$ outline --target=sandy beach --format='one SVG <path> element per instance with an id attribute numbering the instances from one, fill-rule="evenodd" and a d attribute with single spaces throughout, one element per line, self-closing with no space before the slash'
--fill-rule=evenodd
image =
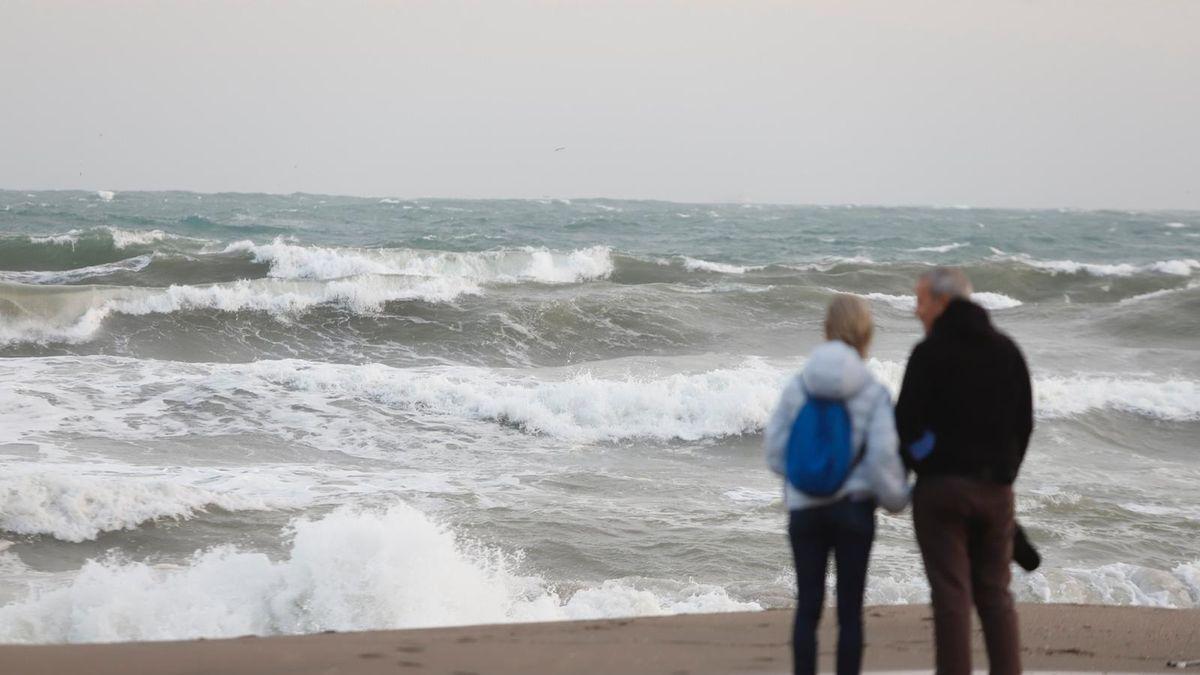
<path id="1" fill-rule="evenodd" d="M 789 610 L 695 615 L 596 621 L 501 625 L 220 640 L 82 645 L 0 646 L 0 672 L 15 675 L 86 673 L 101 675 L 135 672 L 181 675 L 212 673 L 265 675 L 335 673 L 352 675 L 399 672 L 495 675 L 536 673 L 629 674 L 783 673 L 789 671 Z M 1035 671 L 1148 672 L 1170 671 L 1167 661 L 1200 659 L 1200 611 L 1106 606 L 1023 605 L 1021 611 L 1025 669 Z M 929 609 L 923 606 L 882 606 L 868 609 L 866 670 L 895 671 L 932 669 Z M 822 670 L 832 669 L 832 616 L 827 612 L 821 635 Z M 977 637 L 975 667 L 986 665 Z"/>

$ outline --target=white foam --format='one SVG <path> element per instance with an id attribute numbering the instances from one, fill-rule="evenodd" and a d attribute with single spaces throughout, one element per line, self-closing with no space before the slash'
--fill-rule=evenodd
<path id="1" fill-rule="evenodd" d="M 909 249 L 914 252 L 926 252 L 945 253 L 969 246 L 965 243 L 956 243 L 958 242 L 937 246 L 917 247 L 919 248 Z"/>
<path id="2" fill-rule="evenodd" d="M 363 512 L 344 507 L 319 520 L 300 519 L 294 523 L 291 548 L 286 558 L 274 562 L 265 555 L 224 547 L 197 553 L 186 565 L 168 567 L 111 559 L 89 562 L 65 585 L 44 584 L 23 599 L 0 608 L 0 642 L 89 642 L 175 639 L 418 627 L 691 612 L 759 610 L 757 603 L 736 601 L 718 587 L 689 584 L 653 590 L 615 579 L 582 588 L 564 599 L 540 577 L 517 574 L 519 557 L 463 540 L 411 507 L 397 505 L 385 511 Z"/>
<path id="3" fill-rule="evenodd" d="M 874 260 L 868 257 L 859 255 L 861 256 L 825 256 L 819 259 L 809 262 L 782 264 L 781 267 L 801 271 L 813 271 L 826 272 L 836 267 L 844 265 L 861 265 L 868 266 L 877 264 Z"/>
<path id="4" fill-rule="evenodd" d="M 1165 227 L 1176 229 L 1181 229 L 1187 227 L 1187 225 L 1183 223 L 1179 222 L 1170 222 L 1165 224 Z"/>
<path id="5" fill-rule="evenodd" d="M 910 311 L 915 310 L 916 304 L 916 296 L 912 295 L 903 295 L 880 293 L 875 292 L 864 294 L 854 294 L 871 301 L 881 302 L 902 311 Z M 834 290 L 836 292 L 843 292 Z"/>
<path id="6" fill-rule="evenodd" d="M 746 267 L 723 263 L 706 261 L 705 260 L 688 257 L 683 257 L 684 266 L 689 270 L 694 271 L 702 271 L 726 274 L 743 274 L 747 271 Z"/>
<path id="7" fill-rule="evenodd" d="M 188 519 L 212 506 L 228 510 L 265 510 L 272 505 L 262 498 L 206 489 L 151 477 L 109 477 L 74 475 L 46 466 L 37 471 L 19 472 L 11 465 L 0 480 L 0 531 L 30 535 L 49 535 L 64 541 L 78 542 L 93 539 L 105 532 L 134 528 L 144 523 L 161 519 Z"/>
<path id="8" fill-rule="evenodd" d="M 1095 376 L 1082 375 L 1067 377 L 1036 377 L 1034 381 L 1035 405 L 1038 415 L 1046 417 L 1067 417 L 1095 410 L 1119 410 L 1159 419 L 1177 421 L 1188 421 L 1200 419 L 1200 382 L 1178 379 L 1141 379 L 1124 376 Z"/>
<path id="9" fill-rule="evenodd" d="M 1148 606 L 1172 608 L 1192 608 L 1200 606 L 1200 561 L 1178 564 L 1170 571 L 1124 563 L 1113 563 L 1094 568 L 1070 567 L 1057 568 L 1046 565 L 1031 574 L 1016 569 L 1010 588 L 1018 601 L 1026 602 Z M 866 598 L 866 604 L 921 604 L 929 602 L 929 588 L 924 576 L 919 573 L 869 576 Z"/>
<path id="10" fill-rule="evenodd" d="M 606 278 L 614 269 L 609 247 L 598 246 L 561 253 L 542 248 L 528 248 L 465 253 L 425 251 L 406 249 L 368 249 L 303 246 L 276 239 L 272 244 L 256 244 L 250 241 L 231 243 L 224 251 L 250 253 L 255 261 L 269 264 L 271 277 L 287 279 L 315 279 L 326 280 L 359 275 L 389 275 L 460 278 L 479 284 L 530 281 L 545 283 L 569 283 Z"/>
<path id="11" fill-rule="evenodd" d="M 568 369 L 560 373 L 561 379 L 543 379 L 512 372 L 470 367 L 452 367 L 400 369 L 380 365 L 348 366 L 290 361 L 258 362 L 250 370 L 254 375 L 301 390 L 322 392 L 326 396 L 368 398 L 394 406 L 420 409 L 425 413 L 501 422 L 529 432 L 580 442 L 613 441 L 632 438 L 692 440 L 746 434 L 761 429 L 775 402 L 784 372 L 752 359 L 741 367 L 694 373 L 677 373 L 656 377 L 631 372 L 622 376 L 597 377 L 585 370 Z"/>
<path id="12" fill-rule="evenodd" d="M 1086 263 L 1069 260 L 1037 260 L 1025 254 L 1007 256 L 993 249 L 997 256 L 1054 274 L 1075 274 L 1084 273 L 1094 276 L 1130 277 L 1138 274 L 1155 273 L 1182 276 L 1190 276 L 1194 270 L 1200 270 L 1200 260 L 1184 259 L 1161 261 L 1140 265 L 1129 263 Z"/>
<path id="13" fill-rule="evenodd" d="M 114 248 L 119 250 L 138 245 L 146 245 L 170 238 L 189 239 L 185 237 L 174 237 L 160 230 L 140 231 L 125 230 L 113 227 L 106 227 L 112 238 Z"/>
<path id="14" fill-rule="evenodd" d="M 157 242 L 171 239 L 183 241 L 206 241 L 206 240 L 167 233 L 161 230 L 127 230 L 110 226 L 84 230 L 75 229 L 62 234 L 30 236 L 29 241 L 36 244 L 51 244 L 75 247 L 85 236 L 106 233 L 112 242 L 114 249 L 120 250 L 133 246 L 143 246 Z"/>
<path id="15" fill-rule="evenodd" d="M 779 368 L 753 358 L 737 366 L 694 372 L 656 372 L 636 363 L 600 376 L 581 368 L 542 369 L 535 375 L 526 371 L 458 366 L 397 368 L 376 364 L 361 365 L 316 363 L 300 360 L 262 361 L 249 364 L 185 364 L 98 356 L 22 359 L 20 363 L 0 360 L 0 385 L 11 393 L 0 401 L 0 441 L 38 443 L 49 434 L 73 433 L 132 441 L 174 436 L 264 432 L 286 439 L 373 455 L 383 441 L 374 435 L 346 429 L 363 414 L 361 406 L 345 407 L 357 401 L 432 423 L 469 421 L 502 424 L 516 433 L 538 434 L 571 442 L 618 442 L 634 438 L 663 442 L 735 436 L 760 433 L 792 368 Z M 1035 411 L 1040 419 L 1064 418 L 1101 410 L 1120 411 L 1158 419 L 1180 421 L 1200 420 L 1200 384 L 1186 380 L 1097 375 L 1060 376 L 1039 375 L 1034 379 Z M 895 394 L 903 377 L 905 363 L 871 358 L 867 366 Z M 209 401 L 241 411 L 237 416 L 207 413 Z M 303 401 L 305 412 L 275 405 L 281 399 Z M 168 406 L 167 400 L 187 402 L 187 409 Z M 338 430 L 353 432 L 353 445 Z"/>
<path id="16" fill-rule="evenodd" d="M 29 236 L 29 242 L 37 244 L 48 244 L 69 246 L 73 246 L 79 241 L 79 235 L 83 232 L 75 229 L 67 233 L 51 235 L 37 236 Z"/>
<path id="17" fill-rule="evenodd" d="M 748 487 L 740 487 L 732 490 L 724 491 L 723 496 L 733 502 L 738 503 L 764 505 L 771 504 L 781 500 L 782 494 L 782 490 L 765 490 Z"/>
<path id="18" fill-rule="evenodd" d="M 137 272 L 146 268 L 153 260 L 153 255 L 142 255 L 117 262 L 59 271 L 0 271 L 0 281 L 31 284 L 65 284 L 74 283 L 91 278 L 105 276 L 120 272 Z"/>
<path id="19" fill-rule="evenodd" d="M 99 199 L 103 201 L 108 202 L 112 201 L 116 194 L 112 191 L 106 190 L 99 190 L 95 192 Z"/>
<path id="20" fill-rule="evenodd" d="M 1014 308 L 1023 305 L 1022 301 L 999 293 L 989 292 L 976 292 L 971 295 L 971 299 L 986 309 L 996 311 Z M 899 295 L 873 292 L 865 294 L 854 294 L 869 300 L 881 302 L 903 311 L 913 311 L 916 307 L 916 295 Z M 833 289 L 828 289 L 834 292 L 844 292 Z"/>
<path id="21" fill-rule="evenodd" d="M 987 309 L 992 310 L 1003 310 L 1017 307 L 1023 304 L 1021 301 L 1003 294 L 992 292 L 972 292 L 971 299 Z"/>
<path id="22" fill-rule="evenodd" d="M 49 343 L 82 343 L 93 338 L 109 315 L 116 313 L 130 315 L 164 314 L 186 310 L 259 311 L 282 317 L 297 315 L 320 305 L 339 305 L 358 313 L 376 313 L 388 302 L 414 300 L 446 303 L 465 295 L 481 293 L 481 289 L 471 281 L 452 277 L 433 278 L 382 276 L 362 276 L 326 281 L 289 281 L 274 279 L 241 280 L 236 282 L 203 286 L 176 285 L 165 288 L 128 287 L 94 288 L 66 291 L 65 307 L 50 305 L 51 317 L 32 309 L 26 314 L 9 318 L 0 327 L 0 344 L 18 342 Z"/>
<path id="23" fill-rule="evenodd" d="M 1070 376 L 1041 375 L 1036 373 L 1033 379 L 1034 405 L 1035 413 L 1039 419 L 1065 418 L 1100 410 L 1122 411 L 1158 419 L 1174 421 L 1188 421 L 1200 419 L 1200 383 L 1176 378 L 1158 379 L 1135 375 L 1082 374 Z M 904 374 L 905 364 L 895 361 L 882 361 L 871 357 L 867 362 L 870 369 L 893 394 L 897 393 Z"/>
<path id="24" fill-rule="evenodd" d="M 1150 267 L 1151 270 L 1159 273 L 1181 276 L 1190 276 L 1192 271 L 1200 269 L 1200 260 L 1190 259 L 1184 260 L 1175 260 L 1153 263 Z"/>

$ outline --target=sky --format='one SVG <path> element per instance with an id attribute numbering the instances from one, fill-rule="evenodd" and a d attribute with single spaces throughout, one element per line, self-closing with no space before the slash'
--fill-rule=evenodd
<path id="1" fill-rule="evenodd" d="M 1165 209 L 1200 209 L 1200 3 L 1193 0 L 997 0 L 528 2 L 519 0 L 362 2 L 157 2 L 0 0 L 0 188 L 221 191 L 475 198 L 602 197 L 721 202 Z"/>

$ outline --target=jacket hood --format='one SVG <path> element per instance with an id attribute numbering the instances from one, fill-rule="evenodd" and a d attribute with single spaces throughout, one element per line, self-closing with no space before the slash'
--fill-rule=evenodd
<path id="1" fill-rule="evenodd" d="M 939 334 L 952 335 L 988 333 L 993 330 L 989 316 L 986 310 L 973 302 L 963 299 L 956 299 L 951 301 L 943 312 L 934 323 L 933 332 Z"/>
<path id="2" fill-rule="evenodd" d="M 833 340 L 822 344 L 813 350 L 801 374 L 802 382 L 809 395 L 819 398 L 846 400 L 852 397 L 864 387 L 870 379 L 870 375 L 858 352 L 842 341 Z"/>

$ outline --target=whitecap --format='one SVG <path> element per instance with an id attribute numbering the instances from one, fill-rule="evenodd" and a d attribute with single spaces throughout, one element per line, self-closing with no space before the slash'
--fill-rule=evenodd
<path id="1" fill-rule="evenodd" d="M 761 609 L 758 603 L 736 600 L 720 587 L 694 583 L 663 582 L 658 584 L 617 579 L 586 585 L 564 598 L 540 577 L 518 572 L 520 556 L 465 540 L 412 507 L 398 504 L 380 512 L 341 508 L 320 519 L 299 519 L 293 523 L 290 550 L 282 560 L 226 546 L 198 552 L 183 566 L 157 566 L 114 558 L 88 561 L 66 584 L 40 583 L 24 598 L 0 607 L 0 641 L 24 643 L 168 640 L 402 628 Z"/>
<path id="2" fill-rule="evenodd" d="M 387 302 L 416 300 L 445 303 L 465 295 L 478 294 L 482 291 L 475 283 L 461 278 L 439 278 L 363 276 L 326 281 L 288 281 L 276 279 L 239 280 L 235 282 L 203 286 L 175 285 L 165 288 L 131 287 L 73 287 L 55 290 L 62 298 L 56 304 L 48 296 L 40 303 L 23 308 L 0 325 L 0 343 L 80 343 L 90 341 L 97 333 L 111 314 L 137 315 L 164 314 L 187 310 L 260 311 L 279 317 L 294 316 L 322 305 L 338 305 L 357 313 L 377 313 Z"/>
<path id="3" fill-rule="evenodd" d="M 278 238 L 269 244 L 256 244 L 249 240 L 230 243 L 224 253 L 249 253 L 255 261 L 270 264 L 269 276 L 283 279 L 316 279 L 327 280 L 360 275 L 387 275 L 455 278 L 478 284 L 530 281 L 545 283 L 572 283 L 607 278 L 613 271 L 611 248 L 598 246 L 565 252 L 533 247 L 479 252 L 443 252 L 406 249 L 372 249 L 301 246 Z"/>
<path id="4" fill-rule="evenodd" d="M 694 271 L 701 271 L 728 274 L 743 274 L 747 271 L 746 267 L 724 263 L 714 262 L 688 257 L 683 257 L 684 266 L 689 270 Z"/>
<path id="5" fill-rule="evenodd" d="M 34 271 L 0 271 L 0 281 L 31 284 L 64 284 L 75 283 L 89 278 L 105 276 L 120 272 L 137 272 L 146 268 L 154 260 L 152 255 L 143 255 L 116 262 L 103 264 L 68 270 Z"/>
<path id="6" fill-rule="evenodd" d="M 971 299 L 978 304 L 988 310 L 997 311 L 1015 308 L 1023 305 L 1022 301 L 1003 294 L 991 292 L 975 292 L 971 294 Z M 851 293 L 869 300 L 883 303 L 901 311 L 913 311 L 916 307 L 916 295 L 892 294 L 873 292 L 864 294 Z M 826 289 L 836 293 L 842 292 L 835 289 Z"/>
<path id="7" fill-rule="evenodd" d="M 152 477 L 108 477 L 72 475 L 54 471 L 47 467 L 37 471 L 16 473 L 11 466 L 6 475 L 0 479 L 0 531 L 27 535 L 49 535 L 64 541 L 79 542 L 94 539 L 104 532 L 135 528 L 143 523 L 163 519 L 188 519 L 212 506 L 228 510 L 264 510 L 271 507 L 268 502 L 260 498 L 210 490 Z"/>
<path id="8" fill-rule="evenodd" d="M 909 251 L 918 252 L 926 252 L 945 253 L 966 247 L 969 244 L 957 242 L 943 245 L 920 247 L 912 249 Z"/>
<path id="9" fill-rule="evenodd" d="M 1147 264 L 1119 263 L 1087 263 L 1070 260 L 1039 260 L 1025 254 L 1005 256 L 997 251 L 997 256 L 1037 269 L 1047 271 L 1053 274 L 1074 274 L 1085 273 L 1093 276 L 1108 277 L 1127 277 L 1139 274 L 1154 273 L 1183 276 L 1189 276 L 1194 271 L 1200 269 L 1200 260 L 1192 259 L 1183 259 L 1160 261 Z"/>

